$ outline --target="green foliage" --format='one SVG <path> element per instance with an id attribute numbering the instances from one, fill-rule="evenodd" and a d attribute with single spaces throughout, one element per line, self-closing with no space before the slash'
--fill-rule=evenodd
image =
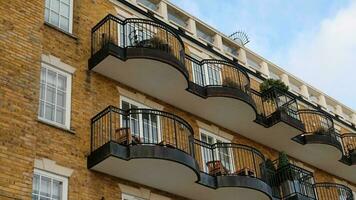
<path id="1" fill-rule="evenodd" d="M 268 159 L 267 159 L 265 163 L 265 168 L 270 172 L 275 172 L 276 170 L 276 169 L 275 165 L 274 165 L 272 160 Z"/>
<path id="2" fill-rule="evenodd" d="M 228 77 L 224 79 L 223 82 L 223 86 L 235 88 L 239 88 L 239 84 L 235 81 Z"/>
<path id="3" fill-rule="evenodd" d="M 289 88 L 288 86 L 284 84 L 281 80 L 271 79 L 268 79 L 264 80 L 260 85 L 260 92 L 263 93 L 267 91 L 271 88 L 273 87 L 278 89 L 282 91 L 283 92 L 287 92 Z"/>
<path id="4" fill-rule="evenodd" d="M 279 153 L 278 164 L 278 168 L 281 168 L 287 166 L 289 164 L 289 160 L 287 154 L 285 152 L 281 152 Z"/>

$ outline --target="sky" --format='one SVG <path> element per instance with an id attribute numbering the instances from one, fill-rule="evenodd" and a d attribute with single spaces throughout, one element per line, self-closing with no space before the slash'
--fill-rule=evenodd
<path id="1" fill-rule="evenodd" d="M 243 30 L 249 35 L 250 41 L 247 47 L 301 79 L 354 110 L 356 110 L 356 0 L 169 0 L 174 4 L 222 32 L 229 35 L 238 30 Z"/>

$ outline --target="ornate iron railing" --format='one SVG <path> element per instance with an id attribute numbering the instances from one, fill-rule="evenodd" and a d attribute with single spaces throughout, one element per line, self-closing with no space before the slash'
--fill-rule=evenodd
<path id="1" fill-rule="evenodd" d="M 313 173 L 306 170 L 290 163 L 282 167 L 278 162 L 278 160 L 273 162 L 273 166 L 266 167 L 266 171 L 267 179 L 269 183 L 272 188 L 272 193 L 275 198 L 283 200 L 292 199 L 299 199 L 312 200 L 316 199 L 316 197 L 313 186 L 314 180 Z"/>
<path id="2" fill-rule="evenodd" d="M 297 120 L 300 120 L 296 98 L 292 96 L 286 92 L 284 92 L 276 88 L 272 87 L 268 91 L 261 93 L 257 91 L 253 90 L 251 90 L 251 95 L 253 100 L 254 100 L 258 114 L 264 118 L 268 118 L 278 111 L 283 112 L 289 116 Z"/>
<path id="3" fill-rule="evenodd" d="M 124 48 L 130 48 L 153 49 L 170 54 L 183 64 L 184 64 L 184 44 L 180 37 L 170 28 L 158 22 L 144 19 L 130 18 L 123 20 L 110 14 L 109 14 L 95 26 L 92 28 L 91 35 L 91 54 L 93 55 L 106 46 L 106 45 L 111 44 Z"/>
<path id="4" fill-rule="evenodd" d="M 318 200 L 354 200 L 353 194 L 351 189 L 343 185 L 332 183 L 317 183 L 312 187 L 314 187 L 317 197 Z"/>
<path id="5" fill-rule="evenodd" d="M 263 180 L 264 165 L 263 164 L 265 160 L 263 154 L 256 149 L 245 145 L 232 143 L 219 143 L 209 144 L 205 142 L 198 140 L 194 140 L 194 144 L 196 159 L 198 161 L 201 171 L 210 175 L 215 176 L 248 176 L 256 178 Z"/>
<path id="6" fill-rule="evenodd" d="M 346 134 L 341 134 L 341 139 L 343 144 L 344 150 L 344 155 L 349 156 L 350 156 L 350 154 L 354 153 L 356 149 L 356 133 L 344 133 Z"/>
<path id="7" fill-rule="evenodd" d="M 109 142 L 115 142 L 122 145 L 138 145 L 142 144 L 159 145 L 167 146 L 181 150 L 193 156 L 195 155 L 191 147 L 191 141 L 193 138 L 193 129 L 185 120 L 175 115 L 163 111 L 148 109 L 136 109 L 124 110 L 111 106 L 110 106 L 91 119 L 91 150 L 92 152 Z"/>
<path id="8" fill-rule="evenodd" d="M 186 54 L 185 65 L 188 70 L 189 74 L 189 80 L 194 83 L 200 86 L 204 87 L 208 86 L 221 87 L 233 88 L 238 89 L 246 93 L 250 93 L 250 80 L 248 75 L 246 71 L 242 67 L 237 64 L 222 60 L 210 59 L 205 59 L 200 61 L 193 58 L 187 55 Z"/>

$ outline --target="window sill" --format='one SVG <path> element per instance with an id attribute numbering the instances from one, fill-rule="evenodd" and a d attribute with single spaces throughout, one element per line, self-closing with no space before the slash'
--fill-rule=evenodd
<path id="1" fill-rule="evenodd" d="M 37 121 L 45 125 L 51 126 L 52 127 L 66 132 L 74 135 L 77 133 L 73 130 L 60 126 L 45 120 L 38 118 Z"/>
<path id="2" fill-rule="evenodd" d="M 44 25 L 55 30 L 60 32 L 66 35 L 75 40 L 79 40 L 77 39 L 79 38 L 71 33 L 65 31 L 47 22 L 44 22 Z"/>

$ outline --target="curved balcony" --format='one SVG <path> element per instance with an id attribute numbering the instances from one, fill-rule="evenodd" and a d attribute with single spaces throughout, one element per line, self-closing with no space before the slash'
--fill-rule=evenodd
<path id="1" fill-rule="evenodd" d="M 265 171 L 264 165 L 265 159 L 262 153 L 257 150 L 257 149 L 244 145 L 232 143 L 221 143 L 209 144 L 195 139 L 194 143 L 196 160 L 198 161 L 201 172 L 200 184 L 216 189 L 215 193 L 211 191 L 206 190 L 206 195 L 213 199 L 220 199 L 224 197 L 223 199 L 239 199 L 243 200 L 248 199 L 270 199 L 272 195 L 271 187 L 266 183 L 267 181 L 263 175 Z"/>
<path id="2" fill-rule="evenodd" d="M 349 165 L 356 165 L 356 133 L 346 133 L 341 135 L 341 139 L 343 144 L 344 150 L 344 155 L 341 161 Z"/>
<path id="3" fill-rule="evenodd" d="M 271 200 L 271 189 L 262 177 L 264 158 L 260 152 L 253 148 L 243 145 L 222 143 L 209 145 L 200 141 L 193 139 L 193 131 L 190 125 L 179 117 L 163 111 L 143 109 L 122 110 L 111 106 L 92 118 L 91 139 L 91 153 L 88 159 L 88 168 L 97 171 L 152 187 L 193 199 L 201 199 L 212 200 L 222 198 L 229 200 L 242 199 L 252 199 Z"/>
<path id="4" fill-rule="evenodd" d="M 318 200 L 354 200 L 353 194 L 351 189 L 343 185 L 332 183 L 317 183 L 312 187 L 314 187 L 317 197 Z"/>
<path id="5" fill-rule="evenodd" d="M 123 110 L 111 106 L 92 118 L 91 125 L 91 153 L 88 159 L 88 168 L 98 171 L 153 187 L 167 189 L 172 189 L 174 185 L 190 185 L 199 179 L 199 167 L 194 158 L 194 153 L 189 142 L 193 136 L 193 131 L 190 125 L 185 121 L 179 117 L 169 113 L 157 110 L 141 109 Z"/>
<path id="6" fill-rule="evenodd" d="M 307 144 L 314 144 L 309 146 L 310 150 L 320 151 L 320 154 L 327 155 L 326 158 L 329 159 L 338 160 L 341 158 L 343 150 L 340 135 L 334 131 L 334 126 L 332 118 L 328 116 L 324 113 L 320 111 L 310 110 L 299 110 L 298 112 L 301 119 L 305 127 L 304 133 L 294 138 L 294 140 L 304 145 Z M 322 159 L 322 157 L 319 158 Z"/>

